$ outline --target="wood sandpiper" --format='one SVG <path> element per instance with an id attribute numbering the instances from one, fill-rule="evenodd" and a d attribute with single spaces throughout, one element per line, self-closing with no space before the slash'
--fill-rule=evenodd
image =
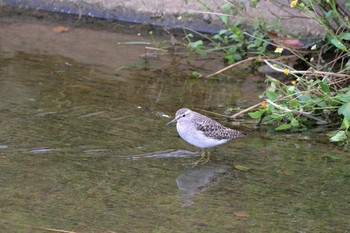
<path id="1" fill-rule="evenodd" d="M 205 152 L 204 149 L 205 148 L 211 147 L 223 144 L 227 142 L 232 139 L 244 136 L 246 135 L 246 133 L 231 129 L 224 126 L 212 119 L 201 114 L 191 110 L 187 108 L 180 108 L 176 113 L 174 119 L 166 124 L 167 125 L 171 124 L 176 122 L 177 131 L 181 137 L 183 139 L 189 143 L 197 147 L 202 148 L 201 160 L 195 163 L 195 164 L 208 162 L 210 158 L 209 156 L 209 152 Z"/>

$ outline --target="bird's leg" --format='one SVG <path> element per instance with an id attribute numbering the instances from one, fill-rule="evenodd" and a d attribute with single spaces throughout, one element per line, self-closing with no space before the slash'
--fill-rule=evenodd
<path id="1" fill-rule="evenodd" d="M 193 163 L 193 167 L 194 167 L 200 164 L 201 165 L 202 165 L 210 161 L 210 151 L 205 151 L 203 148 L 201 155 L 201 156 L 198 160 Z"/>
<path id="2" fill-rule="evenodd" d="M 210 156 L 211 154 L 209 150 L 208 149 L 206 156 L 206 162 L 209 162 L 210 160 Z"/>

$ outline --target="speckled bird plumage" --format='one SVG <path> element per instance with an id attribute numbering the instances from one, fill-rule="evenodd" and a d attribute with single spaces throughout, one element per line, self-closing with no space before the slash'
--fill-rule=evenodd
<path id="1" fill-rule="evenodd" d="M 177 130 L 179 134 L 184 140 L 193 145 L 201 148 L 205 148 L 220 145 L 232 139 L 240 137 L 247 135 L 242 132 L 228 128 L 222 125 L 216 121 L 199 113 L 198 113 L 187 108 L 180 108 L 176 113 L 174 119 L 167 124 L 176 123 Z"/>

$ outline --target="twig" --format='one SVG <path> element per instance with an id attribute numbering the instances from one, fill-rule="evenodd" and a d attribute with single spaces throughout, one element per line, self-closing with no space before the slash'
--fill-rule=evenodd
<path id="1" fill-rule="evenodd" d="M 259 107 L 263 103 L 266 101 L 267 102 L 275 107 L 287 112 L 291 112 L 294 115 L 302 115 L 310 119 L 314 120 L 318 122 L 318 124 L 327 124 L 328 122 L 326 121 L 313 116 L 306 112 L 294 111 L 290 109 L 286 108 L 283 107 L 275 103 L 268 99 L 265 99 L 265 101 L 260 102 L 245 109 L 231 116 L 230 119 L 235 119 L 239 116 L 243 114 Z M 282 97 L 280 100 L 283 99 Z"/>
<path id="2" fill-rule="evenodd" d="M 254 57 L 250 57 L 246 59 L 240 61 L 230 65 L 214 73 L 207 75 L 206 78 L 208 78 L 221 73 L 233 67 L 249 61 L 252 60 L 258 59 L 260 57 L 256 56 Z M 279 58 L 278 58 L 279 60 L 283 59 L 287 59 L 292 58 L 297 56 L 295 55 L 290 55 L 286 56 L 282 56 Z M 271 63 L 267 64 L 271 67 Z M 284 71 L 282 70 L 276 70 L 282 72 Z M 264 61 L 266 62 L 266 58 Z M 276 68 L 275 66 L 273 69 Z M 272 59 L 275 60 L 277 59 Z"/>
<path id="3" fill-rule="evenodd" d="M 246 59 L 245 59 L 230 65 L 214 73 L 207 75 L 206 78 L 208 78 L 221 73 L 233 67 L 249 61 L 252 60 L 254 60 L 258 58 L 259 57 L 250 57 Z"/>
<path id="4" fill-rule="evenodd" d="M 211 111 L 206 110 L 198 108 L 193 108 L 196 110 L 206 113 L 220 117 L 224 117 L 225 118 L 226 117 L 227 119 L 227 115 L 222 114 Z"/>
<path id="5" fill-rule="evenodd" d="M 254 109 L 259 107 L 264 102 L 265 101 L 261 102 L 245 109 L 240 111 L 240 112 L 234 114 L 229 118 L 231 119 L 235 119 L 239 116 Z"/>
<path id="6" fill-rule="evenodd" d="M 168 50 L 160 48 L 146 46 L 145 49 L 152 50 L 160 51 L 169 52 Z"/>
<path id="7" fill-rule="evenodd" d="M 190 9 L 187 11 L 191 12 L 203 14 L 207 14 L 221 16 L 233 17 L 233 15 L 229 14 L 218 13 L 216 12 L 205 11 L 193 10 Z"/>
<path id="8" fill-rule="evenodd" d="M 56 232 L 65 233 L 74 233 L 76 232 L 64 230 L 51 228 L 41 227 L 34 227 L 36 228 L 48 231 Z"/>
<path id="9" fill-rule="evenodd" d="M 284 73 L 285 69 L 279 68 L 270 63 L 268 60 L 264 59 L 264 62 L 272 69 L 279 72 Z M 306 72 L 310 72 L 308 71 L 299 71 L 295 70 L 288 66 L 285 67 L 288 67 L 290 75 L 291 74 L 305 74 Z"/>
<path id="10" fill-rule="evenodd" d="M 325 75 L 341 77 L 350 77 L 350 75 L 344 74 L 335 73 L 331 72 L 327 72 L 314 70 L 307 70 L 301 71 L 289 69 L 289 73 L 292 74 L 312 75 Z M 268 60 L 264 59 L 264 62 L 272 69 L 276 71 L 284 73 L 283 72 L 286 70 L 277 67 L 271 64 Z"/>
<path id="11" fill-rule="evenodd" d="M 275 107 L 280 109 L 284 111 L 292 113 L 294 115 L 302 115 L 310 119 L 314 120 L 318 122 L 318 124 L 327 124 L 328 122 L 324 120 L 318 118 L 311 115 L 306 112 L 294 111 L 292 110 L 281 106 L 268 99 L 266 99 L 266 103 L 267 102 Z"/>

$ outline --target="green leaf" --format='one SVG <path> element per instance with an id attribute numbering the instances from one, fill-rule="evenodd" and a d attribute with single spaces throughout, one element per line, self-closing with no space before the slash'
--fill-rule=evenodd
<path id="1" fill-rule="evenodd" d="M 223 29 L 219 31 L 219 35 L 222 35 L 227 33 L 229 31 L 227 29 Z"/>
<path id="2" fill-rule="evenodd" d="M 344 32 L 340 34 L 339 38 L 342 40 L 350 40 L 350 32 Z"/>
<path id="3" fill-rule="evenodd" d="M 330 107 L 328 106 L 330 105 L 325 102 L 325 98 L 317 97 L 315 97 L 314 100 L 315 104 L 316 104 L 321 107 L 324 108 Z"/>
<path id="4" fill-rule="evenodd" d="M 348 61 L 345 65 L 346 70 L 350 70 L 350 61 Z"/>
<path id="5" fill-rule="evenodd" d="M 329 96 L 331 95 L 330 89 L 328 85 L 321 81 L 320 80 L 319 84 L 321 88 L 323 91 L 324 92 Z"/>
<path id="6" fill-rule="evenodd" d="M 221 10 L 223 14 L 230 14 L 231 6 L 231 4 L 227 3 L 223 5 L 222 4 Z"/>
<path id="7" fill-rule="evenodd" d="M 250 7 L 255 8 L 257 4 L 260 0 L 250 0 L 249 3 L 250 3 Z"/>
<path id="8" fill-rule="evenodd" d="M 225 14 L 230 15 L 230 13 L 231 7 L 229 3 L 225 3 L 227 4 L 224 4 L 221 8 L 222 13 Z M 229 17 L 227 16 L 219 16 L 219 17 L 221 20 L 225 25 L 229 25 Z"/>
<path id="9" fill-rule="evenodd" d="M 291 125 L 294 127 L 299 127 L 299 121 L 297 119 L 293 118 L 291 122 Z"/>
<path id="10" fill-rule="evenodd" d="M 233 33 L 228 37 L 232 40 L 230 41 L 242 42 L 244 40 L 244 36 L 243 32 L 240 28 L 236 26 L 233 26 L 228 29 Z"/>
<path id="11" fill-rule="evenodd" d="M 276 79 L 270 76 L 267 76 L 267 80 L 271 82 L 271 84 L 279 84 L 280 82 Z"/>
<path id="12" fill-rule="evenodd" d="M 295 92 L 296 88 L 295 86 L 288 86 L 287 89 L 288 93 L 291 94 Z"/>
<path id="13" fill-rule="evenodd" d="M 220 35 L 219 34 L 215 34 L 212 38 L 216 40 L 218 40 L 222 41 L 222 39 Z"/>
<path id="14" fill-rule="evenodd" d="M 295 109 L 299 106 L 299 102 L 295 99 L 294 99 L 289 102 L 289 106 L 291 109 Z"/>
<path id="15" fill-rule="evenodd" d="M 331 11 L 326 12 L 325 17 L 328 19 L 332 19 L 334 17 L 334 13 L 333 10 L 329 10 Z"/>
<path id="16" fill-rule="evenodd" d="M 232 57 L 237 61 L 242 60 L 242 56 L 240 54 L 236 53 L 235 55 L 234 53 Z"/>
<path id="17" fill-rule="evenodd" d="M 345 93 L 347 94 L 341 93 L 342 94 L 338 94 L 334 97 L 344 102 L 350 102 L 350 93 Z"/>
<path id="18" fill-rule="evenodd" d="M 350 125 L 349 120 L 346 118 L 344 118 L 341 125 L 341 128 L 348 130 Z"/>
<path id="19" fill-rule="evenodd" d="M 347 118 L 347 120 L 350 120 L 350 102 L 348 102 L 344 104 L 338 109 L 338 114 L 340 114 L 344 115 L 345 118 Z"/>
<path id="20" fill-rule="evenodd" d="M 280 121 L 283 117 L 283 115 L 280 115 L 273 113 L 269 115 L 270 118 L 276 120 Z"/>
<path id="21" fill-rule="evenodd" d="M 286 130 L 291 128 L 291 124 L 282 124 L 284 125 L 280 125 L 276 128 L 274 129 L 277 130 Z"/>
<path id="22" fill-rule="evenodd" d="M 311 99 L 311 96 L 308 94 L 304 94 L 306 95 L 301 95 L 298 97 L 300 100 L 305 102 Z"/>
<path id="23" fill-rule="evenodd" d="M 266 112 L 269 114 L 271 114 L 274 110 L 274 106 L 271 104 L 267 104 Z"/>
<path id="24" fill-rule="evenodd" d="M 197 71 L 192 71 L 191 75 L 190 73 L 190 78 L 198 79 L 199 78 L 203 78 L 204 76 L 204 75 Z"/>
<path id="25" fill-rule="evenodd" d="M 253 43 L 253 45 L 251 42 L 249 45 L 248 43 L 247 49 L 252 49 L 257 47 L 260 45 L 257 45 Z"/>
<path id="26" fill-rule="evenodd" d="M 196 52 L 201 55 L 204 56 L 208 53 L 207 52 L 204 45 L 203 46 L 203 41 L 201 40 L 197 40 L 199 41 L 191 42 L 187 45 Z"/>
<path id="27" fill-rule="evenodd" d="M 256 119 L 257 119 L 261 118 L 262 114 L 266 111 L 264 110 L 260 110 L 253 112 L 249 112 L 248 114 L 251 118 Z"/>
<path id="28" fill-rule="evenodd" d="M 334 46 L 343 51 L 347 51 L 347 49 L 345 45 L 340 41 L 334 38 L 333 37 L 330 41 Z"/>
<path id="29" fill-rule="evenodd" d="M 330 138 L 330 141 L 335 142 L 343 141 L 347 139 L 346 132 L 347 131 L 341 130 L 337 132 L 334 136 Z"/>
<path id="30" fill-rule="evenodd" d="M 193 42 L 189 43 L 189 46 L 194 49 L 200 46 L 201 45 L 203 45 L 203 41 L 201 40 L 200 40 Z"/>
<path id="31" fill-rule="evenodd" d="M 276 100 L 278 95 L 273 91 L 267 91 L 266 95 L 269 100 L 274 101 Z"/>

